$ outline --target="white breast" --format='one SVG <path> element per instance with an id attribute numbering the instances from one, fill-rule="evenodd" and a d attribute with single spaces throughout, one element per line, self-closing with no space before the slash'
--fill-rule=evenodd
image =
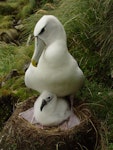
<path id="1" fill-rule="evenodd" d="M 84 76 L 81 70 L 78 66 L 76 61 L 69 55 L 69 61 L 67 58 L 67 62 L 63 64 L 61 62 L 60 65 L 55 68 L 54 64 L 50 65 L 52 64 L 46 63 L 46 61 L 45 61 L 40 60 L 39 65 L 38 64 L 37 68 L 30 65 L 30 66 L 26 72 L 25 77 L 25 83 L 28 87 L 38 91 L 41 92 L 44 90 L 50 91 L 54 93 L 58 96 L 64 96 L 72 94 L 75 94 L 81 86 L 83 82 L 84 78 Z M 63 57 L 62 59 L 64 59 Z"/>

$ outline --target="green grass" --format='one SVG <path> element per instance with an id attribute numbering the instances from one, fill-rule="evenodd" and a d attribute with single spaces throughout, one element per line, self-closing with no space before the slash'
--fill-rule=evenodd
<path id="1" fill-rule="evenodd" d="M 14 62 L 13 64 L 14 61 L 14 56 L 15 58 L 14 54 L 15 56 L 15 50 L 14 52 L 15 47 L 13 46 L 4 45 L 2 46 L 1 44 L 0 51 L 0 59 L 1 57 L 0 62 L 0 71 L 2 76 L 6 74 L 12 69 L 13 69 L 14 65 Z"/>
<path id="2" fill-rule="evenodd" d="M 10 28 L 12 26 L 12 22 L 13 20 L 11 15 L 4 16 L 4 18 L 1 14 L 0 17 L 0 29 L 3 29 Z M 1 33 L 1 30 L 0 31 Z"/>
<path id="3" fill-rule="evenodd" d="M 25 46 L 21 46 L 17 47 L 13 45 L 1 44 L 0 47 L 0 68 L 1 76 L 3 76 L 7 74 L 13 69 L 18 69 L 20 71 L 24 70 L 24 67 L 25 63 L 31 62 L 30 61 L 30 59 L 32 55 L 33 51 L 33 45 L 29 46 L 30 47 L 23 45 Z"/>

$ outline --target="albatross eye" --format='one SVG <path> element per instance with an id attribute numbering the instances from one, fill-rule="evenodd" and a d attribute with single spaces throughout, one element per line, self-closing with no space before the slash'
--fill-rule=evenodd
<path id="1" fill-rule="evenodd" d="M 49 100 L 52 98 L 50 96 L 46 98 Z"/>
<path id="2" fill-rule="evenodd" d="M 49 96 L 48 95 L 47 100 L 48 102 L 52 100 L 53 97 Z"/>
<path id="3" fill-rule="evenodd" d="M 39 35 L 43 33 L 45 31 L 45 27 L 43 28 L 42 29 L 39 34 Z"/>

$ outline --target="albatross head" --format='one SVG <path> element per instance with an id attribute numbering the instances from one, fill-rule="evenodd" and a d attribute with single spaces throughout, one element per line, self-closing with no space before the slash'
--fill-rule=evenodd
<path id="1" fill-rule="evenodd" d="M 58 40 L 64 40 L 62 41 L 66 42 L 66 34 L 64 28 L 60 22 L 55 16 L 49 15 L 44 15 L 37 23 L 34 29 L 35 45 L 35 47 L 34 54 L 33 54 L 31 62 L 32 62 L 32 65 L 36 67 L 39 59 L 45 47 L 47 47 L 53 43 L 54 42 Z"/>
<path id="2" fill-rule="evenodd" d="M 57 98 L 56 95 L 47 91 L 44 91 L 41 95 L 42 102 L 40 107 L 40 111 L 42 111 L 45 106 L 48 105 L 49 105 L 50 102 L 52 102 L 50 101 L 55 102 Z M 51 103 L 51 104 L 52 104 L 53 103 Z"/>

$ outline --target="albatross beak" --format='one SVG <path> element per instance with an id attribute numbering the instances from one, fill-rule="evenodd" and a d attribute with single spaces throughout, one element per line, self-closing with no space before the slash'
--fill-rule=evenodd
<path id="1" fill-rule="evenodd" d="M 34 67 L 37 67 L 38 62 L 41 55 L 45 46 L 44 42 L 40 39 L 37 37 L 35 37 L 35 48 L 34 53 L 32 57 L 31 62 Z"/>
<path id="2" fill-rule="evenodd" d="M 41 112 L 43 108 L 46 104 L 47 106 L 47 101 L 44 99 L 43 99 L 40 109 Z"/>

